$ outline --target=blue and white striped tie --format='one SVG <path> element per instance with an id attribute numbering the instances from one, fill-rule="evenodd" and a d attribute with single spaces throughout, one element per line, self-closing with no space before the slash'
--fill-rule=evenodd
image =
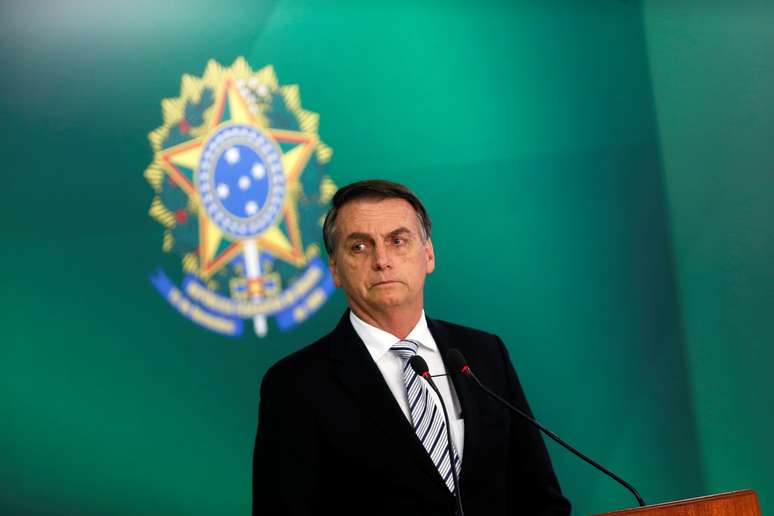
<path id="1" fill-rule="evenodd" d="M 443 413 L 441 408 L 430 393 L 430 387 L 414 372 L 409 363 L 409 359 L 418 353 L 418 342 L 411 340 L 402 340 L 391 347 L 391 351 L 396 352 L 404 362 L 403 375 L 408 397 L 409 406 L 412 423 L 416 433 L 450 491 L 454 492 L 454 484 L 450 464 L 446 427 Z M 454 450 L 454 458 L 456 469 L 459 474 L 461 464 L 456 450 Z"/>

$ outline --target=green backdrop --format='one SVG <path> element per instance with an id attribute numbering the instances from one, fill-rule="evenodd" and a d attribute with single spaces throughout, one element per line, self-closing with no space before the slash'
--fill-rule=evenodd
<path id="1" fill-rule="evenodd" d="M 153 156 L 146 135 L 162 123 L 160 100 L 178 96 L 182 73 L 201 76 L 209 58 L 228 66 L 241 55 L 256 69 L 272 63 L 282 84 L 300 84 L 303 107 L 321 114 L 320 137 L 335 150 L 328 172 L 338 185 L 371 176 L 406 182 L 425 200 L 433 219 L 438 267 L 428 282 L 427 314 L 494 331 L 505 339 L 537 415 L 544 423 L 637 486 L 647 501 L 656 502 L 746 487 L 758 490 L 765 510 L 774 496 L 774 449 L 767 439 L 774 424 L 774 383 L 771 379 L 774 240 L 769 217 L 773 200 L 774 9 L 765 2 L 652 1 L 366 2 L 67 1 L 4 2 L 0 22 L 0 149 L 2 160 L 0 319 L 0 514 L 247 514 L 259 382 L 268 365 L 330 330 L 346 305 L 339 292 L 305 324 L 291 331 L 232 340 L 207 332 L 176 313 L 146 279 L 157 266 L 179 271 L 179 258 L 161 252 L 162 228 L 147 215 L 153 191 L 142 176 Z M 556 471 L 578 515 L 634 505 L 627 492 L 551 444 Z"/>

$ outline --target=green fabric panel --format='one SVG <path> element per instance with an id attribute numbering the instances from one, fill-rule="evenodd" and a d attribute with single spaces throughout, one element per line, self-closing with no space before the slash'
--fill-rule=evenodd
<path id="1" fill-rule="evenodd" d="M 671 3 L 648 3 L 644 12 L 648 30 L 648 42 L 671 217 L 684 331 L 706 489 L 713 493 L 753 487 L 760 496 L 764 514 L 774 500 L 774 449 L 770 441 L 774 420 L 774 385 L 770 368 L 774 360 L 772 314 L 774 303 L 774 232 L 771 215 L 774 202 L 774 146 L 774 6 L 769 2 L 688 1 Z"/>

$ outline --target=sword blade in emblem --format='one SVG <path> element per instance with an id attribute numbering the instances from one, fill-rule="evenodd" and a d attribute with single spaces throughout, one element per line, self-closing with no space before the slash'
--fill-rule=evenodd
<path id="1" fill-rule="evenodd" d="M 259 282 L 261 278 L 260 254 L 256 239 L 245 239 L 243 242 L 243 252 L 245 263 L 249 297 L 251 301 L 257 302 L 261 300 L 262 296 L 258 292 L 250 294 L 251 288 L 251 283 Z M 255 334 L 259 337 L 264 337 L 267 333 L 268 327 L 265 315 L 258 314 L 253 317 L 253 323 Z"/>

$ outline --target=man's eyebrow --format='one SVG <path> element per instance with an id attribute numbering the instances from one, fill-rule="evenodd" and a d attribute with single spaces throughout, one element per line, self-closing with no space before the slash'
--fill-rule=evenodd
<path id="1" fill-rule="evenodd" d="M 408 228 L 404 227 L 400 227 L 390 232 L 387 236 L 390 237 L 398 236 L 398 235 L 407 233 L 411 235 L 411 230 Z"/>
<path id="2" fill-rule="evenodd" d="M 362 232 L 352 232 L 345 237 L 345 241 L 354 240 L 372 240 L 373 238 L 371 234 Z M 392 237 L 397 236 L 403 234 L 411 234 L 411 229 L 402 226 L 387 233 L 386 237 Z"/>
<path id="3" fill-rule="evenodd" d="M 370 234 L 361 232 L 355 232 L 348 234 L 345 238 L 345 240 L 354 240 L 358 239 L 367 240 L 371 240 L 372 238 Z"/>

